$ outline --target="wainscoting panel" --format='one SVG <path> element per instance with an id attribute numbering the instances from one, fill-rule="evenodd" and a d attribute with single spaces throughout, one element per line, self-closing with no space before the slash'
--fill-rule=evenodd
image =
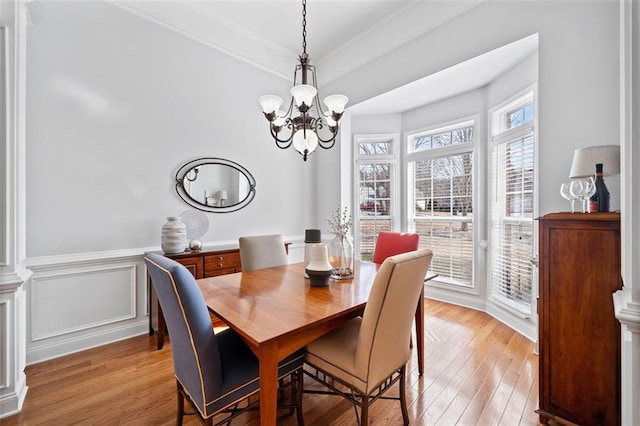
<path id="1" fill-rule="evenodd" d="M 29 258 L 24 263 L 34 273 L 26 287 L 27 302 L 26 341 L 26 364 L 29 365 L 136 336 L 149 333 L 149 297 L 144 252 L 159 251 L 159 247 L 143 248 Z M 302 261 L 303 249 L 302 236 L 284 239 L 291 242 L 289 257 L 289 263 Z M 208 244 L 206 248 L 219 249 L 234 247 L 236 241 L 227 241 L 214 244 Z"/>
<path id="2" fill-rule="evenodd" d="M 47 274 L 35 274 L 31 282 L 30 304 L 32 316 L 31 329 L 31 341 L 36 341 L 131 319 L 136 317 L 136 264 L 119 266 L 110 265 L 101 269 L 93 268 L 83 268 L 83 270 L 57 271 Z"/>
<path id="3" fill-rule="evenodd" d="M 145 249 L 115 251 L 34 258 L 27 260 L 28 267 L 34 272 L 27 288 L 27 344 L 26 361 L 28 365 L 135 336 L 148 333 L 149 327 L 147 308 L 148 301 L 146 271 L 143 260 Z"/>

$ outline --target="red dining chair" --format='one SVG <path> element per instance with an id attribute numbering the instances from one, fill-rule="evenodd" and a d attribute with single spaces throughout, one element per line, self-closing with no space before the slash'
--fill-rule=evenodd
<path id="1" fill-rule="evenodd" d="M 372 262 L 380 264 L 388 257 L 399 254 L 417 250 L 419 245 L 419 235 L 414 233 L 386 232 L 384 231 L 379 233 L 377 239 Z"/>
<path id="2" fill-rule="evenodd" d="M 387 257 L 412 251 L 418 250 L 419 246 L 419 235 L 415 233 L 405 233 L 382 231 L 378 235 L 374 251 L 373 262 L 381 265 Z M 420 339 L 420 334 L 424 332 L 424 300 L 424 291 L 422 289 L 415 314 L 416 332 L 418 348 L 418 365 L 419 375 L 423 374 L 424 368 L 423 339 Z M 412 347 L 412 340 L 410 344 Z"/>

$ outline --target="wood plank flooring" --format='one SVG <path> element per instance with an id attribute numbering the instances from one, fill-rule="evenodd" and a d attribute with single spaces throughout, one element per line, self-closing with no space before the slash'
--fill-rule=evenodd
<path id="1" fill-rule="evenodd" d="M 533 343 L 485 313 L 427 299 L 425 305 L 425 336 L 426 348 L 425 375 L 418 377 L 416 354 L 410 362 L 407 389 L 410 420 L 415 425 L 539 425 L 539 420 L 534 411 L 538 404 L 538 358 L 533 353 Z M 29 391 L 21 414 L 0 420 L 1 426 L 24 425 L 175 425 L 176 401 L 170 342 L 160 351 L 155 350 L 155 340 L 149 336 L 141 336 L 31 366 L 26 371 Z M 306 426 L 355 425 L 354 408 L 340 397 L 306 394 L 303 401 Z M 401 425 L 400 408 L 398 402 L 379 400 L 370 408 L 370 425 Z M 259 425 L 257 413 L 248 413 L 231 423 L 237 425 Z M 296 425 L 294 416 L 280 420 L 281 425 Z M 185 425 L 198 425 L 198 421 L 193 417 L 185 419 Z M 306 377 L 305 386 L 310 388 L 319 386 Z"/>

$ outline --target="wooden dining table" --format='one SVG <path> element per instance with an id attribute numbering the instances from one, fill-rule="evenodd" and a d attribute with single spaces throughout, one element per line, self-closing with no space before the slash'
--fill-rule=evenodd
<path id="1" fill-rule="evenodd" d="M 259 359 L 260 391 L 260 425 L 276 425 L 277 412 L 278 362 L 317 338 L 362 313 L 366 304 L 379 265 L 373 263 L 356 261 L 354 265 L 354 275 L 352 279 L 340 280 L 331 280 L 328 287 L 313 287 L 304 276 L 304 264 L 299 263 L 201 279 L 197 281 L 209 310 L 240 335 Z M 418 333 L 418 346 L 423 348 L 423 333 Z"/>

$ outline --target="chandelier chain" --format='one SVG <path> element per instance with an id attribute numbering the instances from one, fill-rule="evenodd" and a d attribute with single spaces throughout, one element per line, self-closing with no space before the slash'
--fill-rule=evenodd
<path id="1" fill-rule="evenodd" d="M 302 17 L 303 37 L 303 53 L 306 57 L 306 0 L 303 0 L 302 2 L 303 8 L 302 13 Z"/>

